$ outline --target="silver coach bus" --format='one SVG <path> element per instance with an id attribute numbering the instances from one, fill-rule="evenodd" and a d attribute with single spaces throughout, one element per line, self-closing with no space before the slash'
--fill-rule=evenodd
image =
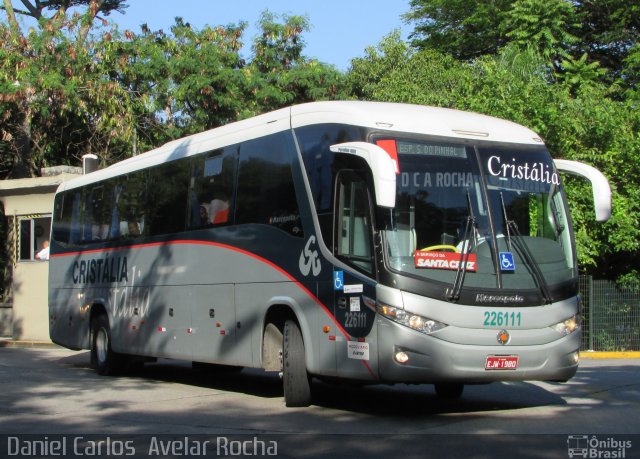
<path id="1" fill-rule="evenodd" d="M 569 380 L 577 371 L 581 333 L 575 243 L 559 170 L 586 176 L 593 184 L 597 219 L 606 220 L 610 214 L 610 193 L 606 179 L 592 167 L 569 161 L 553 161 L 538 135 L 517 124 L 481 115 L 431 107 L 354 101 L 310 103 L 287 108 L 172 142 L 154 150 L 62 184 L 56 195 L 52 229 L 49 288 L 50 334 L 54 342 L 72 349 L 90 349 L 92 363 L 99 374 L 113 374 L 133 359 L 172 358 L 208 364 L 261 368 L 282 373 L 286 406 L 303 406 L 311 403 L 311 377 L 352 379 L 367 383 L 431 383 L 443 397 L 460 397 L 465 384 L 512 380 Z"/>

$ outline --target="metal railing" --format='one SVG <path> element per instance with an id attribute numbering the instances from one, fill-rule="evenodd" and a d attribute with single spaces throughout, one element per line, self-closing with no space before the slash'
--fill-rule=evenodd
<path id="1" fill-rule="evenodd" d="M 640 281 L 622 286 L 607 280 L 595 280 L 590 276 L 580 276 L 580 292 L 582 300 L 582 317 L 583 333 L 582 350 L 605 351 L 640 351 Z"/>

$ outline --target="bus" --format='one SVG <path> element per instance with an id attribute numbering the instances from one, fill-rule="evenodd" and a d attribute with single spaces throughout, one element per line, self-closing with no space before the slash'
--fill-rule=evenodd
<path id="1" fill-rule="evenodd" d="M 311 379 L 351 380 L 361 384 L 433 384 L 439 397 L 458 398 L 466 384 L 527 380 L 566 381 L 577 372 L 581 339 L 581 312 L 575 242 L 559 170 L 586 177 L 592 182 L 597 220 L 606 220 L 611 212 L 609 184 L 602 174 L 587 164 L 552 159 L 539 136 L 523 126 L 491 117 L 448 109 L 378 102 L 338 101 L 296 105 L 167 143 L 156 149 L 61 184 L 54 199 L 49 280 L 50 335 L 53 342 L 71 349 L 90 349 L 92 367 L 101 375 L 115 374 L 131 362 L 161 358 L 180 359 L 217 368 L 259 368 L 281 374 L 286 406 L 306 406 L 312 402 Z"/>

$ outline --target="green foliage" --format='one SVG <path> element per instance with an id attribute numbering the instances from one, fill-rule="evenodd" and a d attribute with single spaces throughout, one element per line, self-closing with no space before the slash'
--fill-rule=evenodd
<path id="1" fill-rule="evenodd" d="M 577 38 L 571 34 L 571 30 L 576 29 L 574 5 L 564 0 L 516 0 L 507 11 L 502 14 L 502 20 L 500 24 L 501 31 L 511 44 L 524 48 L 532 46 L 543 56 L 548 60 L 552 62 L 556 61 L 558 57 L 567 57 L 570 45 L 577 42 Z"/>
<path id="2" fill-rule="evenodd" d="M 577 86 L 584 81 L 597 81 L 612 87 L 613 93 L 620 98 L 630 90 L 637 90 L 637 72 L 627 66 L 633 65 L 634 59 L 629 60 L 640 38 L 640 4 L 621 0 L 503 0 L 487 2 L 472 2 L 440 0 L 410 0 L 411 11 L 404 16 L 406 21 L 415 24 L 415 30 L 411 36 L 413 45 L 420 49 L 431 48 L 465 61 L 485 56 L 496 56 L 505 46 L 516 45 L 522 49 L 532 46 L 547 59 L 561 79 L 566 71 L 566 78 Z"/>
<path id="3" fill-rule="evenodd" d="M 514 0 L 501 0 L 470 2 L 463 0 L 410 0 L 411 9 L 404 17 L 406 21 L 415 23 L 415 30 L 411 36 L 413 46 L 419 48 L 431 48 L 453 56 L 461 60 L 469 60 L 487 54 L 494 54 L 508 42 L 501 31 L 502 13 L 509 8 Z"/>
<path id="4" fill-rule="evenodd" d="M 637 107 L 640 102 L 640 44 L 635 44 L 630 50 L 628 56 L 624 61 L 624 67 L 621 73 L 621 79 L 623 80 L 622 87 L 626 88 L 625 93 L 626 98 L 632 103 L 634 107 Z"/>
<path id="5" fill-rule="evenodd" d="M 377 47 L 368 47 L 365 51 L 365 57 L 353 59 L 351 64 L 352 66 L 348 76 L 348 80 L 351 92 L 357 97 L 363 99 L 375 98 L 376 87 L 380 86 L 385 77 L 392 73 L 395 68 L 410 60 L 413 54 L 408 45 L 400 39 L 400 31 L 395 31 L 384 38 Z"/>
<path id="6" fill-rule="evenodd" d="M 4 167 L 22 169 L 22 175 L 34 175 L 39 168 L 57 162 L 57 157 L 66 156 L 69 162 L 77 164 L 79 156 L 90 151 L 105 155 L 115 142 L 126 140 L 131 131 L 124 91 L 118 86 L 104 79 L 100 60 L 95 58 L 91 48 L 80 46 L 71 36 L 80 26 L 81 17 L 69 19 L 59 14 L 55 19 L 47 22 L 44 28 L 38 31 L 32 30 L 26 37 L 17 37 L 4 25 L 0 23 L 0 111 L 2 115 L 0 130 L 7 155 L 2 159 Z"/>
<path id="7" fill-rule="evenodd" d="M 309 26 L 307 19 L 297 16 L 277 16 L 265 11 L 259 23 L 261 31 L 254 41 L 252 60 L 248 63 L 240 56 L 246 24 L 205 27 L 198 31 L 178 17 L 170 32 L 152 31 L 143 25 L 139 34 L 107 26 L 94 26 L 94 34 L 85 39 L 78 34 L 96 11 L 68 18 L 62 13 L 40 21 L 40 28 L 24 36 L 15 34 L 8 25 L 0 24 L 0 131 L 3 141 L 0 145 L 0 169 L 11 170 L 13 175 L 35 175 L 40 167 L 52 164 L 78 164 L 80 156 L 86 153 L 98 153 L 105 165 L 152 148 L 170 140 L 288 105 L 315 100 L 347 97 L 345 77 L 333 67 L 305 58 L 303 34 Z"/>
<path id="8" fill-rule="evenodd" d="M 581 38 L 573 55 L 578 56 L 585 53 L 593 60 L 599 62 L 602 68 L 609 69 L 608 82 L 612 82 L 615 78 L 619 78 L 625 67 L 625 61 L 630 54 L 631 49 L 638 43 L 640 36 L 640 5 L 637 1 L 619 0 L 583 0 L 576 3 L 576 12 L 580 27 L 577 36 Z"/>

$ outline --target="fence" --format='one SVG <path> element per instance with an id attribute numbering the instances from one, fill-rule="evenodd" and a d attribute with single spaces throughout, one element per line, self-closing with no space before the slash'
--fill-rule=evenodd
<path id="1" fill-rule="evenodd" d="M 640 281 L 626 286 L 620 286 L 608 280 L 595 280 L 590 276 L 580 276 L 580 292 L 582 300 L 583 337 L 582 350 L 605 351 L 640 351 Z"/>

